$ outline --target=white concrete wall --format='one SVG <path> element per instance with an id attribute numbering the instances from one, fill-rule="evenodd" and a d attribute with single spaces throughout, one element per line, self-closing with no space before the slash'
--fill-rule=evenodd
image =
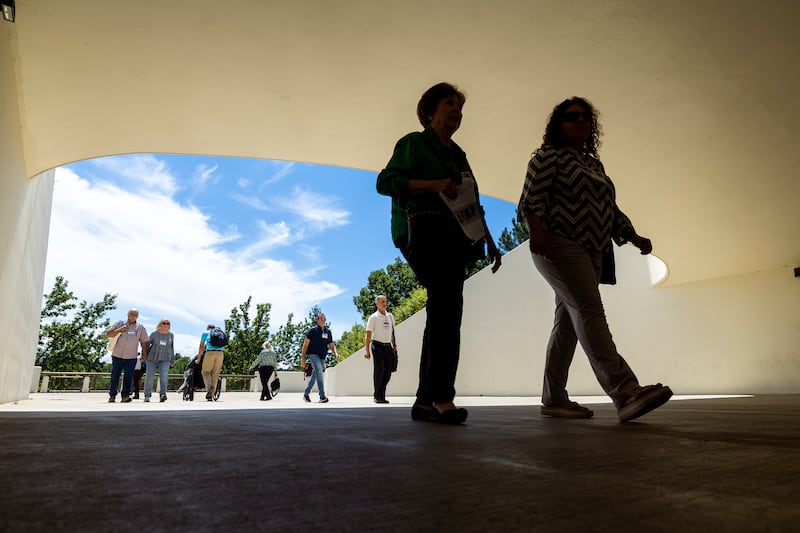
<path id="1" fill-rule="evenodd" d="M 643 383 L 660 382 L 671 385 L 675 393 L 800 393 L 800 279 L 793 277 L 792 267 L 665 288 L 651 288 L 647 261 L 632 247 L 617 248 L 617 286 L 602 288 L 609 324 L 619 349 Z M 487 269 L 466 282 L 461 361 L 456 386 L 458 395 L 540 395 L 545 351 L 555 305 L 552 292 L 535 269 L 525 245 L 505 256 L 502 268 L 493 276 Z M 425 315 L 423 311 L 397 327 L 401 363 L 389 386 L 389 395 L 413 395 L 416 389 L 420 344 Z M 371 362 L 364 360 L 362 350 L 330 372 L 331 394 L 371 394 Z M 575 395 L 603 394 L 580 347 L 573 363 L 568 388 Z"/>
<path id="2" fill-rule="evenodd" d="M 53 185 L 53 171 L 49 171 L 32 180 L 27 180 L 21 137 L 22 127 L 19 116 L 19 105 L 15 80 L 13 25 L 0 22 L 0 340 L 0 404 L 27 398 L 31 384 L 37 344 Z"/>

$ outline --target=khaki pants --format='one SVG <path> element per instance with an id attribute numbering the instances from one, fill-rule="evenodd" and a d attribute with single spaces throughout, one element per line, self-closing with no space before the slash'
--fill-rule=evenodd
<path id="1" fill-rule="evenodd" d="M 597 380 L 619 409 L 627 396 L 639 385 L 637 378 L 624 359 L 618 352 L 609 330 L 598 286 L 601 267 L 601 252 L 591 252 L 575 241 L 550 233 L 549 237 L 548 259 L 533 254 L 533 263 L 556 294 L 556 305 L 554 326 L 548 343 L 543 387 L 542 404 L 553 405 L 568 399 L 566 387 L 569 370 L 578 341 L 586 354 Z"/>
<path id="2" fill-rule="evenodd" d="M 217 385 L 223 362 L 224 356 L 224 352 L 221 350 L 206 350 L 205 354 L 202 359 L 202 375 L 207 393 L 211 393 Z"/>

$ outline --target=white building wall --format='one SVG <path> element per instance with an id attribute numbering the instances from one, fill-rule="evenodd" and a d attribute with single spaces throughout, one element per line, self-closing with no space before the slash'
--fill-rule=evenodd
<path id="1" fill-rule="evenodd" d="M 790 267 L 666 288 L 652 288 L 646 259 L 633 247 L 616 248 L 618 285 L 601 288 L 612 333 L 619 349 L 642 383 L 662 382 L 671 386 L 676 393 L 800 393 L 800 281 Z M 502 268 L 494 276 L 487 268 L 466 282 L 461 359 L 456 386 L 458 395 L 538 396 L 541 392 L 545 349 L 552 322 L 554 299 L 552 292 L 535 269 L 525 244 L 504 257 Z M 401 366 L 389 385 L 389 395 L 411 395 L 415 393 L 424 316 L 422 312 L 397 327 Z M 363 358 L 363 349 L 330 372 L 331 395 L 372 394 L 371 363 Z M 603 395 L 581 348 L 577 349 L 567 389 L 574 395 Z"/>
<path id="2" fill-rule="evenodd" d="M 27 180 L 22 145 L 17 92 L 14 73 L 12 25 L 4 22 L 0 27 L 0 335 L 3 341 L 0 345 L 0 404 L 27 398 L 31 384 L 37 344 L 53 186 L 53 171 L 49 171 L 32 180 Z"/>

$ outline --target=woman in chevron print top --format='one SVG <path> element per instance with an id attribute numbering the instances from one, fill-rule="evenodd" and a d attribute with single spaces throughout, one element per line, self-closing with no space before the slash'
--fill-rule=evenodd
<path id="1" fill-rule="evenodd" d="M 608 327 L 599 290 L 604 251 L 613 253 L 612 240 L 620 245 L 630 242 L 644 255 L 653 251 L 650 240 L 637 234 L 630 220 L 616 205 L 614 184 L 606 174 L 598 155 L 601 132 L 595 108 L 586 99 L 574 97 L 557 104 L 548 120 L 543 143 L 530 160 L 517 215 L 526 222 L 530 236 L 529 244 L 535 266 L 556 294 L 555 320 L 547 348 L 541 414 L 550 416 L 568 418 L 590 418 L 594 412 L 570 400 L 566 389 L 568 373 L 577 343 L 581 343 L 599 382 L 616 406 L 620 421 L 632 420 L 664 404 L 672 395 L 671 389 L 660 384 L 641 387 L 634 373 L 617 350 Z M 604 278 L 613 278 L 613 272 L 605 272 Z"/>

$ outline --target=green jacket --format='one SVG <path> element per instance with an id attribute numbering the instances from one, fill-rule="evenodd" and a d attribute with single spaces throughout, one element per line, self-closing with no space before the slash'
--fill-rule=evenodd
<path id="1" fill-rule="evenodd" d="M 427 127 L 421 132 L 408 133 L 397 142 L 393 154 L 386 167 L 378 174 L 376 186 L 377 192 L 392 198 L 391 219 L 391 234 L 394 242 L 408 233 L 406 214 L 406 209 L 450 212 L 437 193 L 430 193 L 411 195 L 407 192 L 409 179 L 434 180 L 449 178 L 460 185 L 462 171 L 471 171 L 464 151 L 453 142 L 451 148 L 442 144 L 432 128 Z"/>

